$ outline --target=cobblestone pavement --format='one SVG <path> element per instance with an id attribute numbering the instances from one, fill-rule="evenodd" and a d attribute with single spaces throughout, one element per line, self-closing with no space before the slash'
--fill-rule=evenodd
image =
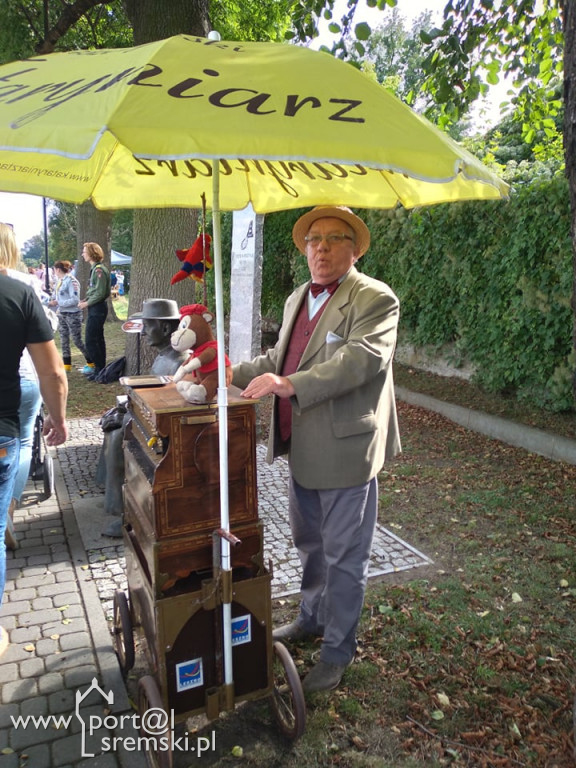
<path id="1" fill-rule="evenodd" d="M 7 579 L 3 605 L 0 611 L 0 622 L 9 634 L 10 644 L 0 661 L 0 768 L 120 768 L 144 768 L 146 761 L 137 753 L 106 751 L 103 738 L 114 738 L 114 731 L 98 725 L 108 712 L 112 719 L 132 712 L 111 646 L 109 630 L 105 622 L 71 510 L 63 509 L 56 493 L 46 500 L 43 495 L 43 483 L 30 480 L 24 495 L 23 506 L 15 512 L 14 523 L 19 546 L 16 550 L 7 552 Z M 102 692 L 90 690 L 93 679 L 102 682 Z M 114 692 L 104 711 L 102 693 L 109 694 Z M 135 736 L 128 724 L 123 730 L 124 736 Z M 85 730 L 93 717 L 92 736 Z"/>
<path id="2" fill-rule="evenodd" d="M 19 548 L 7 553 L 7 582 L 0 622 L 9 634 L 10 644 L 0 661 L 1 704 L 0 711 L 0 768 L 143 768 L 146 764 L 143 754 L 124 748 L 125 740 L 136 735 L 128 720 L 118 727 L 121 717 L 134 715 L 112 646 L 110 628 L 113 595 L 116 589 L 126 589 L 125 566 L 122 541 L 105 537 L 94 539 L 86 546 L 77 513 L 103 506 L 103 492 L 94 479 L 103 436 L 97 420 L 70 420 L 70 440 L 54 452 L 56 490 L 49 499 L 43 497 L 43 482 L 29 480 L 22 507 L 16 511 L 14 521 Z M 291 543 L 287 513 L 287 462 L 277 461 L 270 467 L 264 463 L 264 447 L 258 446 L 259 513 L 265 528 L 265 561 L 273 560 L 272 597 L 286 596 L 298 592 L 299 562 Z M 429 564 L 428 558 L 380 526 L 375 539 L 370 575 L 373 576 Z M 88 738 L 85 734 L 90 715 L 94 718 L 94 733 Z M 112 738 L 120 736 L 117 747 L 111 751 Z M 112 696 L 112 701 L 102 701 L 105 695 Z M 18 718 L 47 718 L 35 721 Z M 92 681 L 100 687 L 91 691 Z"/>

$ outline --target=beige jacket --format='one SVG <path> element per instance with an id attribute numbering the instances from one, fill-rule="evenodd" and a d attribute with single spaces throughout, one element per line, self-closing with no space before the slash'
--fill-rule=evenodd
<path id="1" fill-rule="evenodd" d="M 401 451 L 395 403 L 392 368 L 399 316 L 399 300 L 386 284 L 360 273 L 353 267 L 328 303 L 309 341 L 297 371 L 289 377 L 296 391 L 292 401 L 292 433 L 289 450 L 290 467 L 295 480 L 305 488 L 322 489 L 351 487 L 369 481 L 381 469 L 383 462 Z M 242 388 L 254 377 L 267 372 L 281 373 L 290 333 L 302 302 L 306 299 L 309 283 L 297 289 L 286 301 L 283 320 L 278 342 L 272 350 L 250 362 L 233 365 L 233 384 Z M 279 440 L 275 407 L 268 450 L 268 462 L 285 451 Z"/>

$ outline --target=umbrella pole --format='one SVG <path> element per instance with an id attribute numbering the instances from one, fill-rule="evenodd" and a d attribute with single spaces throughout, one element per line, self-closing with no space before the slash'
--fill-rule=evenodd
<path id="1" fill-rule="evenodd" d="M 212 163 L 213 185 L 213 227 L 216 322 L 218 365 L 218 387 L 217 396 L 219 427 L 220 510 L 221 518 L 221 528 L 225 531 L 229 531 L 228 442 L 227 406 L 228 407 L 225 365 L 224 311 L 222 267 L 221 226 L 219 200 L 219 160 L 215 159 Z M 232 596 L 231 575 L 230 542 L 221 536 L 221 563 L 223 583 L 223 602 L 222 607 L 224 666 L 224 684 L 229 687 L 231 701 L 227 701 L 228 708 L 233 708 L 233 692 L 231 687 L 233 682 L 232 651 L 232 628 L 231 605 Z"/>

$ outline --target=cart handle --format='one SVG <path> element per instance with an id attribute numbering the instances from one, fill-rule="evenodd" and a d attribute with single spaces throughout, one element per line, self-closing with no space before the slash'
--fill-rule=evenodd
<path id="1" fill-rule="evenodd" d="M 218 528 L 214 533 L 216 535 L 225 540 L 229 542 L 231 546 L 236 547 L 242 543 L 240 539 L 239 539 L 230 532 L 222 528 Z"/>

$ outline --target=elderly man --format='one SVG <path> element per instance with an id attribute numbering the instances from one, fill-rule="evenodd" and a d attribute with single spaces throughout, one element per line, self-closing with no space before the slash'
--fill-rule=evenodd
<path id="1" fill-rule="evenodd" d="M 368 250 L 371 236 L 364 222 L 346 207 L 320 206 L 304 214 L 293 227 L 293 241 L 306 257 L 312 280 L 294 291 L 286 302 L 278 344 L 266 354 L 233 367 L 233 384 L 243 388 L 245 398 L 276 397 L 267 460 L 288 452 L 290 469 L 289 510 L 293 539 L 302 564 L 301 603 L 297 620 L 274 631 L 274 639 L 290 641 L 316 636 L 323 637 L 319 661 L 303 679 L 304 691 L 321 691 L 336 688 L 356 651 L 356 633 L 364 598 L 372 540 L 378 513 L 377 474 L 384 462 L 400 451 L 392 372 L 399 314 L 399 300 L 387 285 L 358 272 L 354 264 Z"/>

